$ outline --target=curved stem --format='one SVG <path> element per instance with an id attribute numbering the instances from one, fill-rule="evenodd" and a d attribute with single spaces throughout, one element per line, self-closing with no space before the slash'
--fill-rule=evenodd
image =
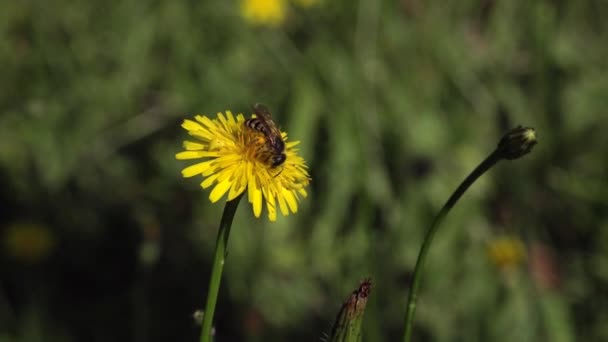
<path id="1" fill-rule="evenodd" d="M 470 173 L 455 191 L 448 200 L 437 215 L 426 233 L 420 250 L 418 256 L 414 271 L 411 288 L 408 296 L 404 336 L 403 341 L 409 342 L 411 337 L 412 332 L 413 322 L 421 276 L 428 250 L 435 234 L 446 215 L 469 187 L 482 175 L 504 157 L 499 150 L 495 150 Z"/>
<path id="2" fill-rule="evenodd" d="M 233 218 L 243 193 L 232 200 L 227 202 L 221 219 L 217 238 L 214 258 L 204 314 L 200 339 L 201 342 L 211 342 L 213 320 L 221 279 L 224 264 L 227 253 L 226 249 Z"/>

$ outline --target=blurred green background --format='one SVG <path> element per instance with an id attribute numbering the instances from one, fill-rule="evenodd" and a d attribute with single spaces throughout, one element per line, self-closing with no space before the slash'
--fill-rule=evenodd
<path id="1" fill-rule="evenodd" d="M 184 118 L 227 110 L 248 113 L 252 102 L 266 103 L 291 139 L 299 140 L 313 179 L 299 213 L 271 223 L 254 217 L 244 201 L 235 219 L 216 317 L 217 341 L 318 341 L 327 333 L 342 302 L 364 277 L 371 276 L 375 284 L 364 320 L 365 341 L 396 341 L 402 336 L 407 289 L 424 230 L 456 186 L 494 147 L 503 132 L 519 123 L 537 128 L 540 144 L 522 160 L 501 163 L 474 185 L 448 217 L 432 247 L 424 274 L 414 336 L 417 341 L 608 341 L 608 182 L 608 3 L 604 1 L 329 1 L 302 0 L 194 1 L 0 1 L 0 341 L 196 341 L 200 330 L 191 315 L 204 304 L 217 228 L 223 205 L 209 202 L 197 179 L 181 179 L 180 170 L 189 164 L 174 159 L 187 135 L 179 125 Z"/>

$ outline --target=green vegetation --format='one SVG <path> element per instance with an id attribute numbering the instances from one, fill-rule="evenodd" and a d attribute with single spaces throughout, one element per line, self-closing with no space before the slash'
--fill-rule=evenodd
<path id="1" fill-rule="evenodd" d="M 428 254 L 414 324 L 413 341 L 608 341 L 608 135 L 603 132 L 608 126 L 608 7 L 603 1 L 325 1 L 306 8 L 290 2 L 283 24 L 269 27 L 251 24 L 242 18 L 238 1 L 145 2 L 117 1 L 0 1 L 0 341 L 198 341 L 201 329 L 191 314 L 204 308 L 222 204 L 211 204 L 198 179 L 182 179 L 180 172 L 187 164 L 174 160 L 185 134 L 180 125 L 184 118 L 228 110 L 249 114 L 251 103 L 265 103 L 292 140 L 301 140 L 300 151 L 309 165 L 312 181 L 296 215 L 280 216 L 275 224 L 254 217 L 244 200 L 234 218 L 215 317 L 217 341 L 316 341 L 329 334 L 340 305 L 356 283 L 369 276 L 374 283 L 361 328 L 363 341 L 396 341 L 401 339 L 409 284 L 426 227 L 461 180 L 494 148 L 501 134 L 519 124 L 536 128 L 540 142 L 532 154 L 516 162 L 502 162 L 477 182 L 450 213 Z M 506 236 L 518 238 L 525 246 L 525 253 L 492 247 Z"/>

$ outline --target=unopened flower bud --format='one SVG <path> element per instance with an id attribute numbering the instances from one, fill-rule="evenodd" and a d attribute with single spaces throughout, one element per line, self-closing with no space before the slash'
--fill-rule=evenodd
<path id="1" fill-rule="evenodd" d="M 361 341 L 361 332 L 362 320 L 364 312 L 372 287 L 371 279 L 367 278 L 361 282 L 358 288 L 354 290 L 345 302 L 337 316 L 328 340 L 329 342 L 346 341 Z"/>
<path id="2" fill-rule="evenodd" d="M 537 137 L 536 132 L 533 128 L 518 126 L 505 134 L 498 144 L 497 150 L 501 157 L 507 159 L 511 160 L 519 158 L 530 152 L 534 145 L 537 144 Z"/>

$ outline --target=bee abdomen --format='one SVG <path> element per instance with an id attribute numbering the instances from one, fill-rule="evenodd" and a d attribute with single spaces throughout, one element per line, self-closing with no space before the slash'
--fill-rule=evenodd
<path id="1" fill-rule="evenodd" d="M 262 120 L 256 118 L 252 118 L 245 121 L 245 125 L 250 128 L 252 129 L 260 132 L 266 134 L 267 132 L 266 126 Z"/>

